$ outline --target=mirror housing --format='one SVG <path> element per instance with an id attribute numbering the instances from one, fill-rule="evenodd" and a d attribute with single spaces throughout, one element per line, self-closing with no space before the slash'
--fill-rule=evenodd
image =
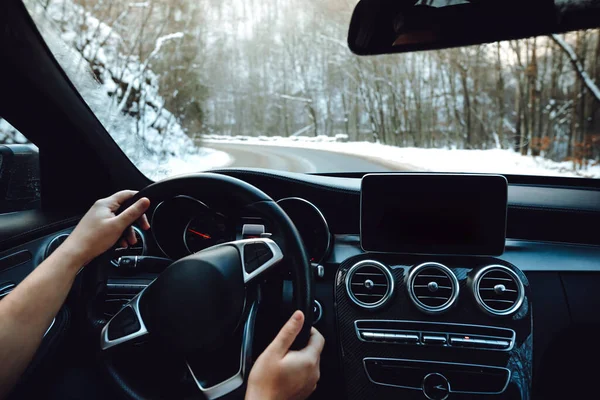
<path id="1" fill-rule="evenodd" d="M 360 0 L 353 12 L 348 35 L 348 43 L 352 52 L 359 55 L 369 55 L 397 53 L 471 45 L 536 36 L 581 29 L 594 28 L 600 26 L 600 2 L 580 0 Z"/>

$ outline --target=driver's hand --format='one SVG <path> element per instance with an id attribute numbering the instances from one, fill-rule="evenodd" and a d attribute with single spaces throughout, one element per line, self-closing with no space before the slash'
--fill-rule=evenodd
<path id="1" fill-rule="evenodd" d="M 290 347 L 303 326 L 304 316 L 301 311 L 296 311 L 284 326 L 273 341 L 258 358 L 250 373 L 247 387 L 246 400 L 293 400 L 306 399 L 315 389 L 320 376 L 319 365 L 321 352 L 325 342 L 323 336 L 313 327 L 309 341 L 304 349 L 298 351 L 290 350 Z"/>
<path id="2" fill-rule="evenodd" d="M 109 197 L 96 201 L 62 245 L 78 258 L 83 266 L 93 259 L 108 250 L 119 241 L 122 247 L 135 244 L 137 240 L 131 226 L 136 220 L 143 231 L 151 228 L 145 213 L 151 203 L 148 198 L 142 198 L 121 213 L 117 217 L 115 213 L 122 204 L 135 195 L 135 191 L 125 190 L 116 193 Z"/>

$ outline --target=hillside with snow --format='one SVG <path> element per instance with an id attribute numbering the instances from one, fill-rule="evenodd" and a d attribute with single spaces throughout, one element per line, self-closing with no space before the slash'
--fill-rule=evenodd
<path id="1" fill-rule="evenodd" d="M 150 56 L 143 61 L 132 55 L 124 55 L 118 50 L 122 39 L 113 29 L 70 0 L 53 0 L 46 9 L 36 0 L 28 0 L 26 4 L 49 47 L 82 96 L 116 142 L 137 167 L 151 179 L 159 179 L 176 174 L 198 171 L 228 165 L 230 159 L 226 153 L 195 146 L 192 140 L 182 128 L 176 116 L 165 108 L 165 102 L 159 93 L 158 77 L 149 67 L 150 61 L 159 54 L 163 45 L 169 41 L 179 39 L 184 33 L 177 32 L 159 37 Z"/>

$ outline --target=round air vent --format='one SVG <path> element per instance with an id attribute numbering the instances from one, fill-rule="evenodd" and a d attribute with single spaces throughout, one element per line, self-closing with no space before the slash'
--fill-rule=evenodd
<path id="1" fill-rule="evenodd" d="M 111 261 L 112 264 L 116 266 L 118 265 L 118 258 L 124 256 L 140 256 L 146 254 L 145 239 L 144 235 L 140 229 L 134 226 L 133 228 L 137 241 L 135 245 L 123 248 L 118 246 L 113 253 L 114 255 Z"/>
<path id="2" fill-rule="evenodd" d="M 346 277 L 346 290 L 351 300 L 358 305 L 364 308 L 374 309 L 383 306 L 392 296 L 394 289 L 394 279 L 389 269 L 381 263 L 371 260 L 363 260 L 351 267 Z"/>
<path id="3" fill-rule="evenodd" d="M 414 267 L 409 274 L 407 282 L 409 295 L 416 306 L 422 311 L 426 313 L 433 314 L 442 313 L 451 307 L 457 299 L 459 292 L 459 286 L 458 281 L 454 273 L 447 267 L 441 264 L 433 262 L 429 262 Z"/>
<path id="4" fill-rule="evenodd" d="M 476 301 L 482 310 L 492 315 L 499 316 L 506 316 L 511 314 L 518 310 L 522 304 L 524 299 L 524 287 L 521 280 L 512 269 L 501 265 L 491 265 L 483 268 L 476 273 L 473 279 L 473 290 Z"/>
<path id="5" fill-rule="evenodd" d="M 44 258 L 46 258 L 50 256 L 66 239 L 69 235 L 67 234 L 59 234 L 51 240 L 51 241 L 46 248 Z"/>

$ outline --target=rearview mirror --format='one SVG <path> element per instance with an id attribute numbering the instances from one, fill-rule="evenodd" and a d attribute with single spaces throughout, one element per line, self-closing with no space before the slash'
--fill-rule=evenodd
<path id="1" fill-rule="evenodd" d="M 584 0 L 360 0 L 353 12 L 348 37 L 349 48 L 355 53 L 361 55 L 372 55 L 444 48 L 477 44 L 535 36 L 581 29 L 596 28 L 600 23 L 600 2 Z"/>

